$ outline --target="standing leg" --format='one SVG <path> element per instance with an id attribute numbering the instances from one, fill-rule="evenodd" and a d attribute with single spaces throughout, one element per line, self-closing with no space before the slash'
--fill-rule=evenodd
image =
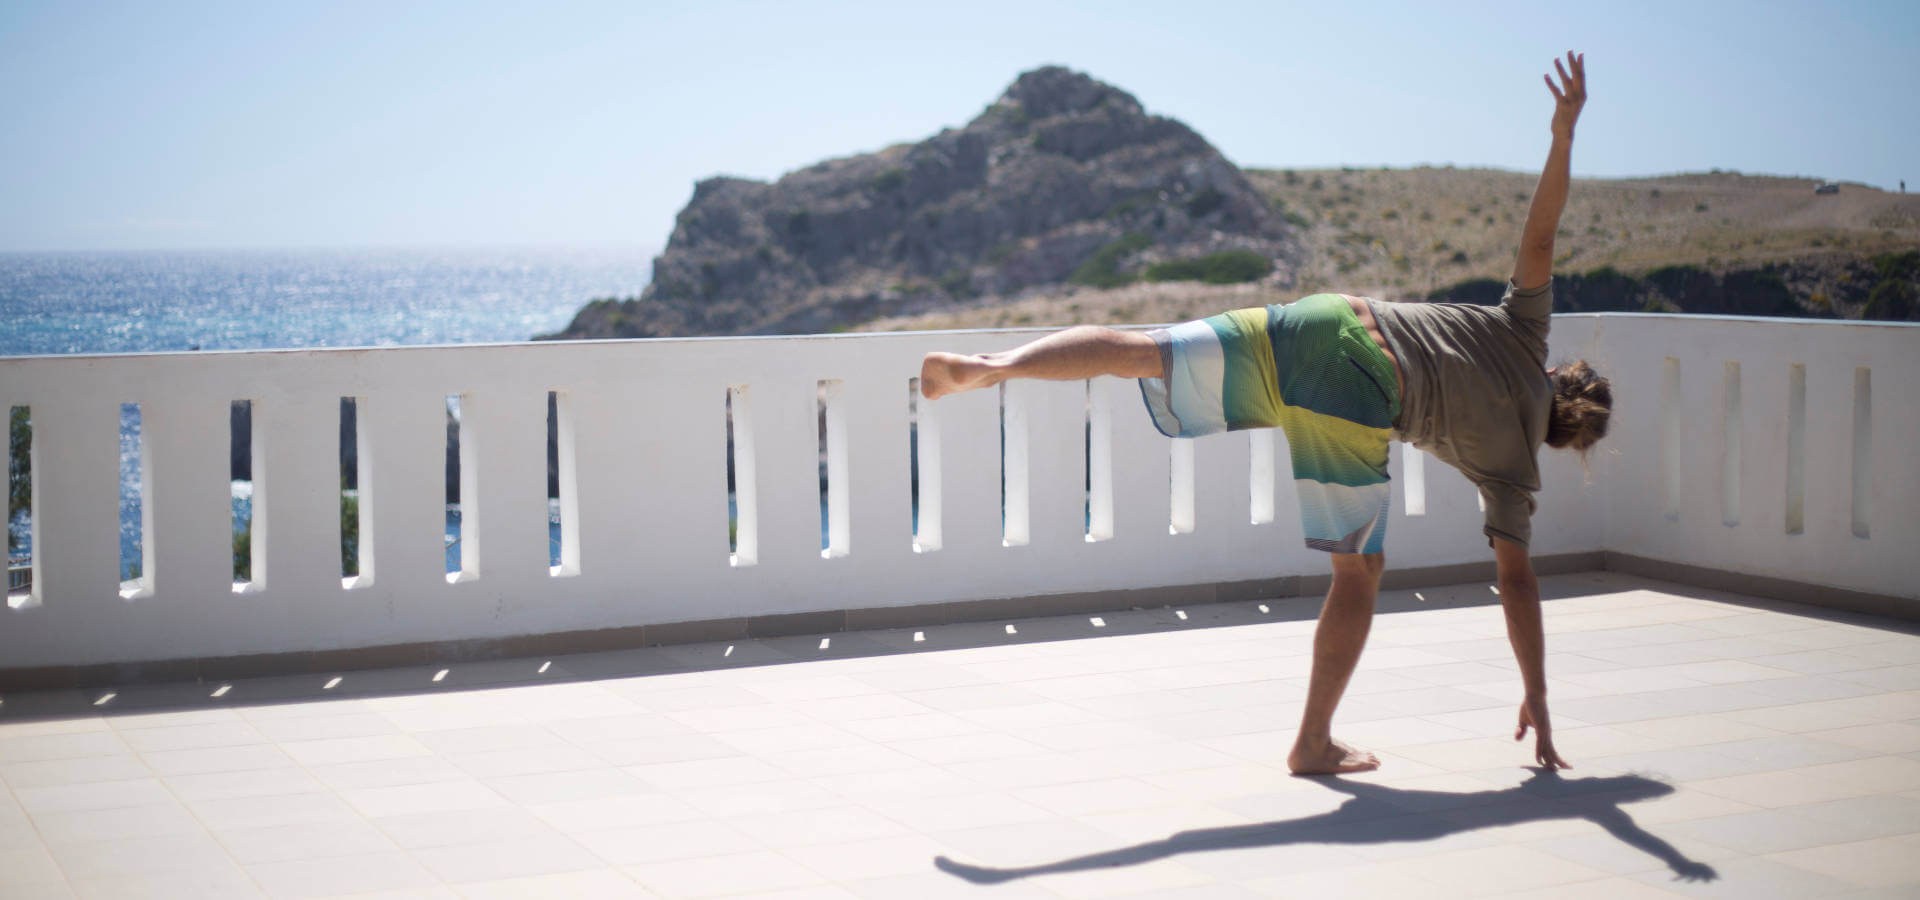
<path id="1" fill-rule="evenodd" d="M 1288 757 L 1289 768 L 1296 774 L 1324 774 L 1369 770 L 1379 767 L 1378 757 L 1332 739 L 1331 719 L 1356 666 L 1369 633 L 1384 562 L 1383 554 L 1333 554 L 1333 579 L 1318 622 L 1307 699 L 1295 745 Z"/>
<path id="2" fill-rule="evenodd" d="M 1129 332 L 1094 326 L 1078 326 L 1046 336 L 1009 351 L 971 356 L 942 352 L 928 353 L 922 362 L 921 391 L 928 399 L 993 385 L 1010 378 L 1033 378 L 1053 380 L 1078 380 L 1103 375 L 1137 378 L 1162 376 L 1160 353 L 1152 337 L 1143 332 Z"/>

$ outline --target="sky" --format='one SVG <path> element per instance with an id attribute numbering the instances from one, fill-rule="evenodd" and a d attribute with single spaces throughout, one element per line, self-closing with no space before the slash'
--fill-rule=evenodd
<path id="1" fill-rule="evenodd" d="M 1920 182 L 1920 3 L 1735 0 L 1564 3 L 1122 2 L 815 3 L 562 0 L 541 3 L 6 2 L 0 5 L 0 251 L 432 246 L 616 246 L 657 253 L 697 180 L 721 173 L 769 180 L 822 159 L 875 150 L 966 124 L 1026 69 L 1061 63 L 1131 92 L 1151 112 L 1184 120 L 1242 167 L 1461 165 L 1533 170 L 1546 153 L 1551 100 L 1539 76 L 1568 48 L 1587 53 L 1590 97 L 1573 152 L 1575 174 L 1608 177 L 1722 169 L 1856 181 L 1891 189 L 1903 178 Z"/>

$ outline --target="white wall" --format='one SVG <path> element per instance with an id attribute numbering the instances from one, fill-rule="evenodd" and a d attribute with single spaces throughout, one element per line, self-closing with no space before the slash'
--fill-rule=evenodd
<path id="1" fill-rule="evenodd" d="M 1793 321 L 1752 318 L 1618 314 L 1599 317 L 1601 357 L 1616 383 L 1615 429 L 1596 471 L 1606 490 L 1606 549 L 1667 561 L 1906 598 L 1920 594 L 1920 479 L 1915 475 L 1916 447 L 1920 445 L 1920 405 L 1913 392 L 1920 383 L 1920 326 Z M 1789 385 L 1793 365 L 1804 366 L 1803 530 L 1788 532 Z M 1855 535 L 1856 372 L 1868 369 L 1867 468 L 1859 471 L 1866 535 Z M 1730 362 L 1738 362 L 1738 414 L 1730 442 L 1727 424 Z M 1670 364 L 1677 370 L 1671 401 L 1666 394 Z M 1676 474 L 1679 493 L 1669 494 L 1668 480 Z"/>
<path id="2" fill-rule="evenodd" d="M 937 402 L 941 547 L 916 553 L 910 517 L 907 384 L 928 349 L 982 352 L 1016 345 L 1033 331 L 971 332 L 0 359 L 0 403 L 31 406 L 35 441 L 35 599 L 0 615 L 0 660 L 8 667 L 219 656 L 504 636 L 730 617 L 1253 579 L 1324 571 L 1323 555 L 1301 546 L 1284 437 L 1264 442 L 1275 477 L 1274 521 L 1252 524 L 1249 473 L 1257 440 L 1242 432 L 1193 443 L 1193 531 L 1171 535 L 1170 443 L 1151 429 L 1133 381 L 1098 379 L 1091 388 L 1111 412 L 1112 539 L 1087 542 L 1083 525 L 1086 383 L 1019 383 L 1009 388 L 1012 429 L 1028 441 L 1027 543 L 1002 545 L 998 398 L 989 390 Z M 1907 463 L 1919 423 L 1898 386 L 1916 382 L 1916 328 L 1580 314 L 1556 319 L 1553 357 L 1589 356 L 1617 381 L 1616 432 L 1587 475 L 1575 458 L 1546 451 L 1534 552 L 1548 554 L 1602 549 L 1911 597 L 1917 502 Z M 1489 559 L 1473 489 L 1456 472 L 1426 459 L 1426 514 L 1410 517 L 1397 487 L 1388 536 L 1390 566 L 1423 566 Z M 117 421 L 121 402 L 143 404 L 150 558 L 141 593 L 124 600 L 118 587 Z M 230 589 L 227 407 L 242 397 L 254 401 L 256 591 Z M 752 417 L 757 558 L 751 566 L 729 563 L 724 413 L 729 386 L 742 386 Z M 567 537 L 577 540 L 577 575 L 548 570 L 544 438 L 547 390 L 565 392 L 576 487 Z M 821 557 L 815 392 L 820 379 L 840 380 L 835 410 L 847 437 L 845 556 Z M 479 554 L 477 574 L 452 584 L 443 575 L 444 401 L 462 393 L 473 489 L 462 493 L 466 552 Z M 1806 533 L 1788 536 L 1781 526 L 1782 404 L 1788 359 L 1808 361 Z M 349 588 L 339 578 L 337 408 L 341 396 L 359 397 L 363 576 Z M 1745 376 L 1744 519 L 1721 526 L 1716 437 L 1720 360 L 1742 359 Z M 1685 495 L 1678 520 L 1663 515 L 1658 408 L 1663 358 L 1682 357 Z M 1873 366 L 1871 538 L 1854 538 L 1849 523 L 1853 367 Z M 1395 484 L 1405 486 L 1406 447 L 1394 449 Z"/>

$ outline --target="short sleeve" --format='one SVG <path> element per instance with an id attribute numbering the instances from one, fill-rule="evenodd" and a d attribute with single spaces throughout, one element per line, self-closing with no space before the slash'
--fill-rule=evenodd
<path id="1" fill-rule="evenodd" d="M 1552 282 L 1550 278 L 1545 284 L 1526 290 L 1520 290 L 1509 280 L 1500 305 L 1516 318 L 1527 319 L 1546 319 L 1550 316 L 1553 304 Z"/>
<path id="2" fill-rule="evenodd" d="M 1479 491 L 1485 503 L 1485 520 L 1484 533 L 1490 538 L 1500 538 L 1524 547 L 1529 546 L 1531 530 L 1531 516 L 1536 506 L 1531 492 L 1505 482 L 1490 480 L 1479 484 Z"/>

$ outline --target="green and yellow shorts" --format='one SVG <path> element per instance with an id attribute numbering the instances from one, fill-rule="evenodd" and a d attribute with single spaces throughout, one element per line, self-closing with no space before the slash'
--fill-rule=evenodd
<path id="1" fill-rule="evenodd" d="M 1251 428 L 1283 428 L 1289 445 L 1306 545 L 1332 553 L 1378 553 L 1383 551 L 1390 496 L 1387 464 L 1391 425 L 1399 411 L 1399 392 L 1392 362 L 1371 339 L 1344 296 L 1318 293 L 1290 304 L 1237 310 L 1151 332 L 1161 353 L 1165 377 L 1140 379 L 1143 397 L 1157 429 L 1171 437 L 1190 437 Z"/>

